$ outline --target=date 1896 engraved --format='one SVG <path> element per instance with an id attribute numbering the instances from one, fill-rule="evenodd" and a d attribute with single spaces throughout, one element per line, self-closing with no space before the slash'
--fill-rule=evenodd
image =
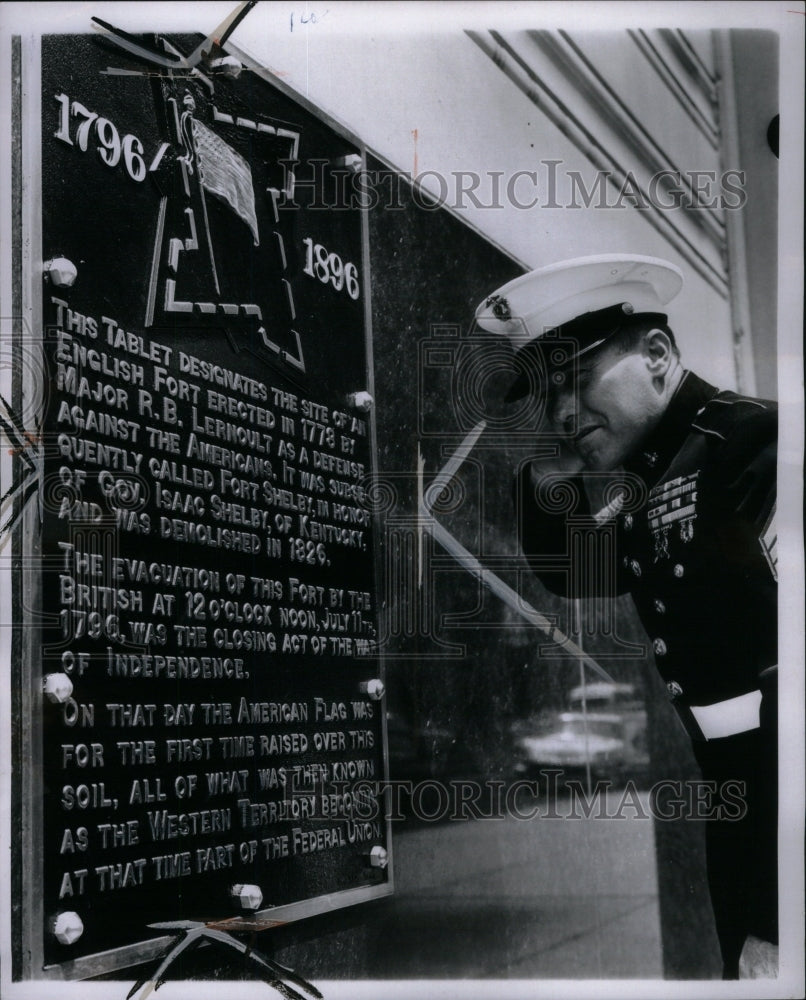
<path id="1" fill-rule="evenodd" d="M 306 256 L 304 273 L 319 280 L 323 284 L 330 285 L 337 291 L 345 290 L 351 299 L 358 300 L 360 293 L 357 268 L 353 263 L 344 263 L 338 254 L 329 252 L 324 246 L 308 237 L 303 242 L 306 248 Z"/>

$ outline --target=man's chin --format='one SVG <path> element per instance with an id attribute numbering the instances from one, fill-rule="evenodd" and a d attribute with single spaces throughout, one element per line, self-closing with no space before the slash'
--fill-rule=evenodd
<path id="1" fill-rule="evenodd" d="M 624 457 L 622 448 L 613 447 L 614 443 L 602 430 L 598 429 L 573 443 L 572 452 L 578 464 L 579 472 L 612 472 L 617 471 L 621 468 Z"/>
<path id="2" fill-rule="evenodd" d="M 619 464 L 611 460 L 611 456 L 597 450 L 591 450 L 589 453 L 580 455 L 580 459 L 582 463 L 582 472 L 607 472 L 614 471 Z"/>
<path id="3" fill-rule="evenodd" d="M 613 468 L 615 463 L 611 462 L 611 457 L 607 437 L 602 429 L 597 427 L 574 442 L 574 450 L 583 466 L 583 471 L 598 472 L 609 471 Z"/>

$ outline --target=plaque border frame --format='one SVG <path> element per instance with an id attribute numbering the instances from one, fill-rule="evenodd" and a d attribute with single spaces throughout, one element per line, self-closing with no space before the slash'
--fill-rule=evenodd
<path id="1" fill-rule="evenodd" d="M 43 836 L 42 763 L 41 622 L 31 609 L 41 607 L 41 533 L 34 504 L 28 504 L 10 534 L 11 566 L 8 571 L 0 562 L 0 580 L 9 576 L 12 608 L 10 682 L 12 697 L 12 726 L 11 837 L 11 886 L 18 885 L 20 905 L 11 914 L 12 980 L 79 980 L 110 973 L 156 959 L 174 939 L 170 934 L 151 938 L 58 963 L 44 965 Z M 55 31 L 11 35 L 12 58 L 5 72 L 10 80 L 12 184 L 12 218 L 1 226 L 10 233 L 12 302 L 21 308 L 14 323 L 12 391 L 13 404 L 36 392 L 35 375 L 22 364 L 21 349 L 42 327 L 41 261 L 38 252 L 42 245 L 42 159 L 41 40 L 44 34 L 69 34 Z M 395 889 L 392 820 L 387 815 L 385 824 L 388 859 L 385 881 L 377 885 L 358 886 L 256 911 L 249 919 L 289 923 L 392 895 Z M 356 147 L 366 164 L 367 145 L 343 124 L 314 105 L 234 45 L 225 48 L 250 71 L 346 141 Z M 375 399 L 368 210 L 359 206 L 367 390 Z M 376 602 L 382 577 L 380 513 L 373 513 L 373 579 Z M 378 454 L 374 405 L 368 416 L 371 473 L 377 473 Z M 388 738 L 385 712 L 381 716 L 381 759 L 384 777 L 388 778 Z M 377 651 L 378 674 L 385 682 L 386 668 L 383 650 Z"/>

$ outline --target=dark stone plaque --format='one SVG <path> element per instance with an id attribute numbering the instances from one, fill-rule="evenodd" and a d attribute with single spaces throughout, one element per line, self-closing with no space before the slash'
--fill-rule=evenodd
<path id="1" fill-rule="evenodd" d="M 384 778 L 383 701 L 369 682 L 380 677 L 372 503 L 372 414 L 362 405 L 371 385 L 363 213 L 338 193 L 361 155 L 357 145 L 247 67 L 238 76 L 206 64 L 189 73 L 151 67 L 97 37 L 49 36 L 41 44 L 42 261 L 42 327 L 47 389 L 40 454 L 41 556 L 41 628 L 37 671 L 70 678 L 72 694 L 44 702 L 40 774 L 44 965 L 53 965 L 144 942 L 161 934 L 147 925 L 175 919 L 220 920 L 243 912 L 232 886 L 259 886 L 263 899 L 256 912 L 288 919 L 390 891 L 390 869 L 372 862 L 390 846 L 381 810 L 359 784 Z M 69 945 L 54 938 L 49 920 L 66 910 L 79 915 L 84 931 Z M 168 43 L 179 53 L 191 51 L 198 39 L 172 37 Z"/>

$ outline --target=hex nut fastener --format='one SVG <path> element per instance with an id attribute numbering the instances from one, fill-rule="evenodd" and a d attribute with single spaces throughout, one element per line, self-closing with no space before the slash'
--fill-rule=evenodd
<path id="1" fill-rule="evenodd" d="M 243 910 L 255 911 L 260 907 L 263 900 L 263 894 L 261 890 L 257 885 L 249 884 L 234 884 L 230 890 L 230 894 Z"/>
<path id="2" fill-rule="evenodd" d="M 71 945 L 82 936 L 84 928 L 83 923 L 79 915 L 73 911 L 63 911 L 50 918 L 48 926 L 50 933 L 54 935 L 58 942 L 65 945 Z"/>
<path id="3" fill-rule="evenodd" d="M 366 694 L 372 700 L 377 701 L 381 699 L 385 692 L 385 686 L 382 680 L 375 678 L 370 680 L 364 681 L 359 684 L 359 689 L 361 693 Z"/>
<path id="4" fill-rule="evenodd" d="M 385 869 L 388 864 L 388 853 L 384 847 L 380 845 L 376 845 L 371 848 L 368 856 L 370 866 L 376 868 Z"/>
<path id="5" fill-rule="evenodd" d="M 352 393 L 348 395 L 347 400 L 348 405 L 362 412 L 368 412 L 373 406 L 374 400 L 371 394 L 365 390 Z"/>
<path id="6" fill-rule="evenodd" d="M 357 153 L 351 153 L 340 157 L 336 158 L 335 163 L 336 167 L 342 167 L 357 174 L 363 168 L 364 164 L 363 157 Z"/>
<path id="7" fill-rule="evenodd" d="M 72 287 L 77 276 L 77 269 L 73 263 L 68 259 L 63 257 L 56 257 L 50 259 L 44 263 L 43 270 L 55 287 L 62 288 L 67 288 Z"/>
<path id="8" fill-rule="evenodd" d="M 68 701 L 72 694 L 73 690 L 73 685 L 71 679 L 64 673 L 58 672 L 45 675 L 43 679 L 43 691 L 45 695 L 51 702 L 62 704 Z"/>
<path id="9" fill-rule="evenodd" d="M 241 74 L 243 67 L 240 61 L 232 55 L 226 56 L 214 59 L 210 63 L 210 69 L 232 79 L 237 79 Z"/>

